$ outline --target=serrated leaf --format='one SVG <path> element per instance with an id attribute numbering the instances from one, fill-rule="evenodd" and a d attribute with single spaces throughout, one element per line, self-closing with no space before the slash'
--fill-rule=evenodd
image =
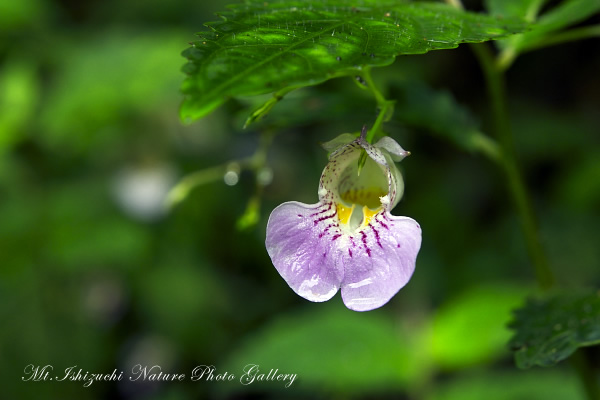
<path id="1" fill-rule="evenodd" d="M 189 60 L 182 69 L 188 76 L 181 87 L 185 97 L 181 110 L 181 118 L 195 119 L 206 115 L 229 97 L 277 92 L 290 87 L 299 87 L 317 84 L 338 76 L 354 75 L 364 67 L 390 65 L 398 55 L 421 54 L 431 50 L 456 48 L 460 43 L 487 41 L 523 31 L 526 25 L 519 19 L 494 17 L 462 11 L 444 4 L 423 2 L 411 3 L 387 0 L 383 1 L 365 0 L 359 2 L 347 0 L 272 2 L 249 0 L 245 3 L 231 6 L 231 10 L 222 14 L 222 21 L 207 24 L 212 31 L 199 33 L 200 39 L 182 54 Z"/>
<path id="2" fill-rule="evenodd" d="M 535 365 L 544 366 L 551 366 L 568 357 L 580 347 L 593 345 L 600 343 L 600 293 L 592 294 L 558 294 L 545 299 L 529 300 L 525 306 L 515 311 L 514 319 L 509 326 L 516 332 L 510 342 L 510 346 L 515 352 L 515 358 L 518 368 L 528 368 Z"/>
<path id="3" fill-rule="evenodd" d="M 396 108 L 396 117 L 403 123 L 411 127 L 425 129 L 435 135 L 448 140 L 460 148 L 470 152 L 479 151 L 495 159 L 499 157 L 499 150 L 497 144 L 490 138 L 481 132 L 474 118 L 466 108 L 459 104 L 449 92 L 442 90 L 435 90 L 422 83 L 415 81 L 401 83 L 399 94 L 393 96 L 397 99 Z"/>

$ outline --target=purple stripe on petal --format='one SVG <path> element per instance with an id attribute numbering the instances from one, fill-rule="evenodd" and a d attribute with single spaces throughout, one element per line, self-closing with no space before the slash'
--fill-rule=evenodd
<path id="1" fill-rule="evenodd" d="M 310 215 L 311 217 L 327 212 L 331 209 L 332 205 L 332 203 L 328 203 L 327 206 L 328 207 L 324 207 L 319 211 Z M 319 208 L 321 208 L 320 206 Z"/>
<path id="2" fill-rule="evenodd" d="M 338 291 L 342 278 L 342 271 L 339 265 L 333 258 L 336 253 L 332 240 L 328 237 L 318 236 L 329 224 L 319 221 L 313 221 L 311 215 L 323 204 L 308 205 L 297 202 L 287 202 L 274 209 L 269 218 L 267 226 L 266 249 L 274 265 L 280 274 L 292 289 L 299 295 L 311 301 L 320 302 L 328 300 Z M 329 227 L 334 232 L 338 227 Z M 304 216 L 299 221 L 298 215 Z"/>
<path id="3" fill-rule="evenodd" d="M 364 231 L 361 231 L 360 233 L 361 235 L 363 244 L 367 253 L 368 257 L 371 257 L 371 250 L 367 241 L 367 236 Z"/>
<path id="4" fill-rule="evenodd" d="M 368 235 L 366 239 L 366 244 L 370 250 L 370 254 L 363 252 L 357 252 L 351 257 L 342 252 L 342 262 L 345 275 L 341 285 L 342 298 L 347 307 L 356 311 L 367 311 L 380 307 L 386 303 L 408 282 L 414 271 L 416 259 L 421 243 L 421 230 L 418 224 L 413 219 L 406 217 L 397 217 L 387 214 L 386 218 L 391 222 L 389 229 L 380 231 L 379 236 L 381 247 L 376 245 L 376 236 Z"/>
<path id="5" fill-rule="evenodd" d="M 326 220 L 330 219 L 336 216 L 337 214 L 338 213 L 334 211 L 334 213 L 330 215 L 326 215 L 313 220 L 315 226 L 319 223 Z"/>
<path id="6" fill-rule="evenodd" d="M 388 225 L 381 221 L 379 221 L 380 225 L 382 225 L 385 229 L 389 230 L 389 229 Z"/>
<path id="7" fill-rule="evenodd" d="M 372 230 L 375 236 L 377 244 L 379 247 L 383 248 L 383 246 L 382 246 L 379 234 L 377 230 L 374 226 L 373 224 L 369 224 L 370 229 Z"/>
<path id="8" fill-rule="evenodd" d="M 334 226 L 333 224 L 329 224 L 325 229 L 320 232 L 318 237 L 321 238 L 325 235 L 326 235 L 330 228 Z"/>

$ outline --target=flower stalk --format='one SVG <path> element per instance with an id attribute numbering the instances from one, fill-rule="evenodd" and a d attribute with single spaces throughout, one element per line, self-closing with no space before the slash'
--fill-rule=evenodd
<path id="1" fill-rule="evenodd" d="M 531 201 L 520 173 L 515 153 L 512 134 L 508 117 L 507 102 L 504 79 L 504 71 L 507 66 L 500 62 L 496 62 L 489 48 L 484 45 L 475 45 L 471 47 L 479 61 L 485 76 L 489 96 L 491 104 L 496 133 L 502 149 L 501 164 L 506 174 L 508 185 L 519 214 L 528 252 L 534 267 L 539 286 L 546 291 L 555 286 L 556 282 L 551 270 L 540 240 Z M 588 360 L 584 349 L 580 349 L 570 357 L 571 364 L 577 372 L 587 397 L 590 400 L 600 400 L 600 390 L 594 370 Z"/>
<path id="2" fill-rule="evenodd" d="M 375 84 L 371 76 L 370 68 L 365 68 L 361 76 L 365 83 L 368 89 L 373 95 L 377 103 L 379 112 L 375 122 L 371 128 L 367 133 L 365 139 L 368 143 L 372 143 L 376 134 L 381 133 L 383 123 L 389 121 L 393 115 L 395 101 L 386 99 Z"/>
<path id="3" fill-rule="evenodd" d="M 554 286 L 555 279 L 550 267 L 539 237 L 538 230 L 530 198 L 528 194 L 519 169 L 515 153 L 513 139 L 508 116 L 504 77 L 503 72 L 496 62 L 489 48 L 485 45 L 479 46 L 475 45 L 472 48 L 479 61 L 484 73 L 491 105 L 496 135 L 502 150 L 502 156 L 500 161 L 506 175 L 509 190 L 514 202 L 521 221 L 521 226 L 526 242 L 527 249 L 534 268 L 536 277 L 539 285 L 543 290 L 547 290 Z"/>

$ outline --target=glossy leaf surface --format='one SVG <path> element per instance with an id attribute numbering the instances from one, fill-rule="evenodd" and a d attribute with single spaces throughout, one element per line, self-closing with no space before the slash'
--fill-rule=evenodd
<path id="1" fill-rule="evenodd" d="M 462 11 L 444 4 L 424 2 L 412 3 L 393 1 L 367 1 L 351 2 L 347 0 L 267 2 L 252 0 L 232 6 L 230 11 L 221 14 L 222 21 L 206 24 L 212 31 L 199 33 L 200 39 L 182 54 L 189 60 L 182 70 L 188 75 L 182 86 L 185 99 L 181 109 L 181 118 L 195 119 L 206 115 L 229 97 L 254 95 L 281 91 L 320 83 L 334 77 L 358 74 L 363 67 L 391 65 L 397 55 L 422 54 L 431 50 L 456 48 L 460 43 L 487 41 L 523 31 L 526 25 L 518 18 L 500 18 Z"/>

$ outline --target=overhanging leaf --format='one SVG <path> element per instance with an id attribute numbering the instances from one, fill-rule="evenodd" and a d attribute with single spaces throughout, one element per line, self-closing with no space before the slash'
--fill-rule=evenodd
<path id="1" fill-rule="evenodd" d="M 510 346 L 515 352 L 515 358 L 518 368 L 528 368 L 534 365 L 545 366 L 551 366 L 568 357 L 580 347 L 593 345 L 600 343 L 600 293 L 593 294 L 558 294 L 546 299 L 538 300 L 529 300 L 525 306 L 515 311 L 515 316 L 509 327 L 516 331 L 510 342 Z"/>
<path id="2" fill-rule="evenodd" d="M 456 48 L 460 43 L 487 41 L 523 31 L 526 25 L 519 18 L 499 18 L 462 11 L 444 4 L 423 2 L 411 3 L 388 0 L 381 1 L 367 0 L 357 1 L 343 0 L 272 2 L 249 0 L 242 4 L 231 6 L 231 10 L 220 15 L 223 21 L 206 24 L 212 31 L 199 33 L 200 39 L 182 54 L 189 60 L 182 69 L 188 76 L 181 87 L 185 97 L 180 116 L 185 119 L 195 119 L 204 116 L 230 97 L 278 92 L 290 87 L 299 87 L 317 84 L 338 76 L 355 75 L 364 67 L 390 65 L 398 55 L 421 54 L 431 50 Z"/>

